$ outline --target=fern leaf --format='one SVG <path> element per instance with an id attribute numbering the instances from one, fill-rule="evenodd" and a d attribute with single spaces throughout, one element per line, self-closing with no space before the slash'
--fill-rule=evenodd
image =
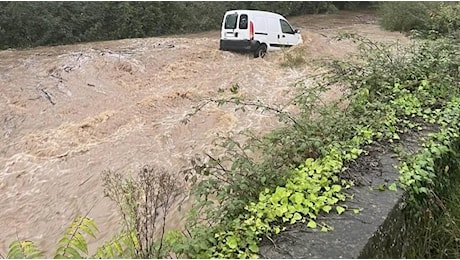
<path id="1" fill-rule="evenodd" d="M 103 259 L 105 255 L 102 248 L 98 248 L 96 251 L 96 254 L 91 257 L 92 259 L 96 258 L 94 259 Z"/>
<path id="2" fill-rule="evenodd" d="M 96 225 L 93 220 L 87 217 L 77 217 L 66 230 L 63 237 L 59 240 L 58 245 L 54 258 L 82 258 L 88 255 L 88 249 L 87 242 L 84 235 L 88 235 L 95 238 L 94 232 L 98 231 Z"/>
<path id="3" fill-rule="evenodd" d="M 115 240 L 113 244 L 115 249 L 117 250 L 117 254 L 120 255 L 123 253 L 123 249 L 119 241 Z"/>
<path id="4" fill-rule="evenodd" d="M 97 249 L 97 253 L 92 257 L 104 259 L 115 258 L 133 258 L 135 250 L 135 246 L 137 242 L 135 235 L 132 231 L 131 233 L 122 233 L 116 236 L 111 240 L 107 242 L 103 245 Z"/>
<path id="5" fill-rule="evenodd" d="M 60 254 L 55 254 L 54 259 L 65 259 L 65 257 Z"/>
<path id="6" fill-rule="evenodd" d="M 130 241 L 132 241 L 134 249 L 135 247 L 136 249 L 139 245 L 139 241 L 138 243 L 137 237 L 135 232 L 132 232 L 129 234 L 131 239 Z"/>
<path id="7" fill-rule="evenodd" d="M 75 234 L 75 239 L 74 239 L 70 241 L 70 245 L 74 246 L 75 249 L 79 249 L 82 253 L 88 254 L 88 250 L 86 241 L 82 234 L 78 233 Z"/>
<path id="8" fill-rule="evenodd" d="M 93 223 L 91 222 L 87 222 L 89 223 L 84 223 L 86 224 L 81 226 L 81 230 L 85 232 L 84 233 L 89 235 L 94 238 L 96 238 L 93 230 L 98 231 L 97 227 L 90 225 L 91 224 Z"/>
<path id="9" fill-rule="evenodd" d="M 83 257 L 81 256 L 79 251 L 72 247 L 68 247 L 66 251 L 66 253 L 68 253 L 69 257 L 70 255 L 72 259 L 80 259 Z"/>
<path id="10" fill-rule="evenodd" d="M 116 258 L 114 253 L 112 249 L 112 245 L 108 245 L 110 246 L 106 247 L 106 251 L 111 258 Z"/>
<path id="11" fill-rule="evenodd" d="M 23 258 L 22 250 L 21 249 L 20 242 L 19 240 L 15 240 L 9 245 L 9 249 L 7 254 L 7 258 L 10 259 L 19 258 Z"/>
<path id="12" fill-rule="evenodd" d="M 34 259 L 43 258 L 43 254 L 40 252 L 29 252 L 28 255 L 27 259 Z"/>
<path id="13" fill-rule="evenodd" d="M 68 238 L 65 236 L 61 238 L 58 242 L 58 244 L 68 244 L 69 242 L 69 238 Z"/>
<path id="14" fill-rule="evenodd" d="M 95 255 L 91 258 L 105 259 L 116 258 L 118 258 L 110 254 L 107 249 L 108 246 L 105 245 L 97 249 L 96 255 Z"/>
<path id="15" fill-rule="evenodd" d="M 31 241 L 25 241 L 15 240 L 9 245 L 9 249 L 7 254 L 7 258 L 10 259 L 29 259 L 40 258 L 42 257 L 42 253 L 35 244 Z"/>

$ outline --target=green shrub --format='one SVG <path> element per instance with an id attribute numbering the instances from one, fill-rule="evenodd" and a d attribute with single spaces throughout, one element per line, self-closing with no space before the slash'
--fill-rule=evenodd
<path id="1" fill-rule="evenodd" d="M 380 5 L 380 24 L 385 30 L 407 32 L 414 30 L 414 34 L 413 35 L 419 38 L 426 38 L 435 39 L 441 36 L 446 36 L 457 39 L 460 39 L 460 3 L 456 2 L 385 2 Z"/>
<path id="2" fill-rule="evenodd" d="M 224 96 L 217 99 L 210 98 L 197 106 L 191 116 L 203 109 L 207 104 L 214 103 L 221 106 L 228 105 L 235 105 L 237 110 L 244 110 L 253 109 L 263 112 L 271 112 L 278 116 L 280 121 L 285 122 L 285 126 L 264 136 L 260 136 L 247 131 L 231 136 L 222 137 L 215 143 L 226 152 L 220 156 L 206 154 L 204 158 L 197 157 L 192 162 L 193 167 L 185 172 L 196 174 L 202 177 L 193 179 L 200 180 L 194 188 L 194 192 L 197 196 L 199 202 L 198 206 L 206 208 L 207 219 L 212 223 L 234 219 L 242 212 L 248 203 L 258 198 L 259 193 L 267 187 L 275 187 L 283 184 L 293 168 L 304 162 L 305 158 L 315 158 L 319 156 L 320 150 L 327 140 L 322 140 L 322 126 L 307 119 L 312 117 L 314 111 L 318 111 L 321 106 L 319 96 L 324 90 L 323 86 L 310 87 L 300 81 L 296 86 L 300 94 L 293 102 L 297 102 L 304 113 L 303 119 L 296 119 L 293 115 L 283 111 L 281 107 L 267 105 L 260 101 L 248 101 L 238 96 L 239 85 L 235 84 L 229 91 L 230 96 Z M 228 92 L 221 89 L 220 94 L 224 95 Z"/>
<path id="3" fill-rule="evenodd" d="M 335 80 L 340 81 L 344 81 L 350 88 L 357 89 L 365 88 L 369 90 L 368 94 L 372 100 L 379 100 L 385 102 L 394 98 L 394 83 L 406 85 L 409 90 L 414 90 L 422 80 L 432 78 L 435 87 L 429 88 L 425 101 L 440 106 L 450 95 L 457 95 L 460 91 L 460 87 L 458 82 L 460 62 L 460 46 L 455 44 L 451 39 L 439 39 L 435 41 L 426 40 L 414 42 L 408 46 L 404 46 L 398 43 L 388 44 L 372 42 L 367 39 L 355 34 L 343 34 L 339 36 L 339 40 L 351 40 L 359 44 L 360 51 L 356 58 L 364 62 L 358 63 L 353 63 L 345 61 L 336 61 L 332 63 L 332 67 L 335 71 Z M 372 113 L 369 106 L 360 112 L 367 113 Z M 373 118 L 370 114 L 368 118 Z"/>
<path id="4" fill-rule="evenodd" d="M 233 9 L 251 9 L 271 11 L 287 16 L 315 13 L 333 12 L 338 10 L 332 2 L 319 2 L 263 1 L 245 2 L 241 1 L 233 2 L 216 1 L 172 2 L 46 2 L 39 3 L 27 2 L 1 1 L 0 6 L 0 49 L 31 47 L 46 45 L 67 44 L 82 42 L 156 36 L 170 34 L 189 33 L 219 29 L 225 11 Z"/>
<path id="5" fill-rule="evenodd" d="M 457 39 L 460 39 L 460 3 L 456 2 L 452 3 L 441 3 L 437 11 L 432 14 L 431 19 L 431 25 L 430 29 L 440 35 L 452 36 Z"/>
<path id="6" fill-rule="evenodd" d="M 428 29 L 430 22 L 430 15 L 431 11 L 435 9 L 439 3 L 433 2 L 414 2 L 382 2 L 379 9 L 380 17 L 380 24 L 384 29 L 392 31 L 396 31 L 407 32 L 414 29 L 421 30 Z"/>
<path id="7" fill-rule="evenodd" d="M 235 95 L 206 101 L 222 105 L 232 104 L 242 110 L 253 108 L 274 112 L 289 125 L 262 137 L 253 137 L 243 145 L 230 142 L 231 146 L 225 146 L 227 158 L 223 161 L 216 158 L 204 163 L 204 167 L 212 167 L 215 172 L 203 171 L 212 178 L 201 179 L 197 193 L 200 203 L 196 213 L 203 209 L 213 217 L 211 224 L 195 225 L 187 238 L 176 240 L 178 244 L 182 243 L 181 251 L 186 257 L 239 258 L 254 257 L 258 250 L 257 244 L 263 235 L 268 236 L 281 230 L 284 222 L 293 223 L 304 220 L 311 229 L 319 227 L 325 231 L 330 230 L 326 223 L 316 223 L 316 217 L 324 206 L 327 213 L 334 207 L 341 212 L 346 208 L 343 204 L 335 205 L 337 197 L 332 196 L 334 203 L 321 206 L 317 208 L 307 208 L 319 197 L 324 203 L 329 195 L 320 192 L 331 190 L 333 185 L 338 190 L 347 186 L 340 186 L 340 170 L 345 162 L 355 159 L 363 152 L 363 145 L 372 142 L 375 137 L 382 141 L 397 142 L 400 134 L 412 129 L 423 129 L 414 121 L 414 117 L 430 118 L 430 111 L 437 111 L 449 104 L 452 97 L 460 96 L 458 47 L 449 39 L 439 39 L 435 41 L 419 41 L 408 45 L 376 43 L 358 35 L 346 34 L 343 39 L 351 40 L 358 44 L 359 53 L 352 60 L 361 60 L 358 64 L 350 61 L 333 62 L 328 73 L 321 76 L 316 85 L 296 84 L 298 92 L 292 103 L 296 105 L 297 115 L 287 114 L 279 107 L 271 107 L 259 102 L 245 100 Z M 338 109 L 337 103 L 326 105 L 320 100 L 321 93 L 337 82 L 348 87 L 343 98 L 349 102 L 346 108 Z M 412 192 L 423 190 L 425 183 L 421 182 L 414 186 L 403 186 Z M 231 92 L 236 95 L 238 87 L 232 87 Z M 338 193 L 339 201 L 347 200 Z M 279 165 L 290 166 L 281 171 Z M 406 179 L 411 179 L 414 175 L 406 175 Z M 300 167 L 290 170 L 300 162 Z M 321 180 L 318 187 L 314 181 Z M 290 198 L 295 193 L 297 198 Z M 425 177 L 417 175 L 416 179 Z M 205 106 L 200 105 L 198 111 Z M 302 207 L 296 204 L 308 205 Z"/>

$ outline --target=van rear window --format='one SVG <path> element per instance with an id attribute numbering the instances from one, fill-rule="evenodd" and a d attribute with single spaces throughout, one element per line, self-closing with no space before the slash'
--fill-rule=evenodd
<path id="1" fill-rule="evenodd" d="M 225 25 L 224 29 L 235 29 L 237 24 L 237 22 L 238 14 L 234 13 L 236 14 L 230 14 L 226 16 Z"/>

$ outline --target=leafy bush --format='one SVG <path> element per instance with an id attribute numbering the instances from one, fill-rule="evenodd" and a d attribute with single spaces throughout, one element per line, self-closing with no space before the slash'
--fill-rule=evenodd
<path id="1" fill-rule="evenodd" d="M 437 34 L 437 36 L 441 35 L 448 36 L 458 39 L 460 39 L 460 3 L 454 3 L 441 3 L 437 11 L 432 14 L 431 19 L 431 24 L 430 28 L 432 32 Z"/>
<path id="2" fill-rule="evenodd" d="M 383 28 L 387 30 L 394 31 L 408 32 L 411 30 L 416 29 L 421 30 L 429 28 L 431 11 L 435 9 L 438 3 L 434 2 L 409 2 L 382 2 L 379 9 L 380 17 L 380 23 Z"/>
<path id="3" fill-rule="evenodd" d="M 258 136 L 250 132 L 246 131 L 236 136 L 224 137 L 216 144 L 226 152 L 220 158 L 206 153 L 205 159 L 198 157 L 192 161 L 193 167 L 186 173 L 199 175 L 197 184 L 194 189 L 198 202 L 196 212 L 203 212 L 207 223 L 225 222 L 234 219 L 245 211 L 244 207 L 258 198 L 260 193 L 266 188 L 273 188 L 284 184 L 292 174 L 292 169 L 304 163 L 306 158 L 315 159 L 330 152 L 325 148 L 333 143 L 353 136 L 355 127 L 353 118 L 344 117 L 340 110 L 338 101 L 325 105 L 320 96 L 329 86 L 322 84 L 311 86 L 300 80 L 294 85 L 298 94 L 289 102 L 295 105 L 298 110 L 297 114 L 284 112 L 281 106 L 269 106 L 260 101 L 248 101 L 238 96 L 238 85 L 233 86 L 229 91 L 231 96 L 223 97 L 218 99 L 210 98 L 199 104 L 189 116 L 196 114 L 210 104 L 225 105 L 235 105 L 237 110 L 255 109 L 261 111 L 268 111 L 274 113 L 286 126 L 273 131 L 264 136 Z M 226 94 L 222 89 L 221 94 Z"/>
<path id="4" fill-rule="evenodd" d="M 458 183 L 450 183 L 458 177 L 453 175 L 459 170 L 459 159 L 458 161 L 460 121 L 459 46 L 453 38 L 438 38 L 432 41 L 419 40 L 406 47 L 396 45 L 388 49 L 380 44 L 375 44 L 356 36 L 348 35 L 345 37 L 361 43 L 361 49 L 366 51 L 360 55 L 362 63 L 354 64 L 337 62 L 332 66 L 338 74 L 337 78 L 349 83 L 353 100 L 348 109 L 359 113 L 362 119 L 361 123 L 383 131 L 380 136 L 399 140 L 399 134 L 407 132 L 411 127 L 412 131 L 420 130 L 428 124 L 434 124 L 439 127 L 438 131 L 428 135 L 418 152 L 403 160 L 399 166 L 400 175 L 400 183 L 408 193 L 407 200 L 408 205 L 405 209 L 406 219 L 403 238 L 404 249 L 403 258 L 421 258 L 458 257 L 458 242 L 460 238 L 458 220 L 460 216 L 458 210 L 458 195 L 449 189 L 458 189 Z"/>
<path id="5" fill-rule="evenodd" d="M 404 46 L 398 43 L 388 45 L 381 43 L 375 43 L 355 34 L 343 34 L 337 39 L 342 40 L 348 39 L 359 43 L 360 53 L 357 54 L 357 59 L 364 61 L 360 63 L 353 63 L 341 61 L 332 62 L 332 67 L 336 73 L 334 81 L 341 80 L 352 89 L 367 89 L 370 100 L 385 102 L 394 98 L 394 84 L 401 84 L 410 91 L 416 89 L 422 80 L 429 79 L 434 86 L 428 89 L 424 101 L 434 105 L 442 105 L 449 96 L 459 94 L 460 88 L 457 80 L 459 76 L 460 59 L 458 55 L 460 51 L 460 47 L 448 39 L 439 39 L 435 41 L 417 41 L 408 46 Z M 359 113 L 373 113 L 375 109 L 370 109 L 374 102 L 368 105 L 364 104 Z"/>
<path id="6" fill-rule="evenodd" d="M 195 222 L 189 236 L 175 240 L 182 244 L 181 251 L 187 257 L 243 257 L 255 257 L 258 251 L 257 244 L 261 237 L 279 233 L 284 224 L 305 221 L 310 228 L 320 228 L 326 231 L 331 229 L 326 223 L 316 223 L 317 214 L 323 214 L 335 207 L 338 213 L 346 209 L 346 205 L 341 204 L 347 197 L 340 193 L 348 184 L 341 182 L 339 172 L 343 165 L 363 153 L 363 146 L 377 138 L 382 141 L 394 142 L 400 139 L 399 134 L 423 127 L 414 118 L 430 122 L 436 119 L 431 112 L 452 105 L 451 98 L 460 96 L 458 46 L 452 43 L 452 39 L 439 39 L 435 41 L 419 41 L 408 45 L 375 43 L 358 35 L 346 34 L 338 39 L 355 41 L 358 45 L 359 53 L 353 58 L 361 62 L 337 61 L 330 64 L 330 71 L 313 87 L 300 83 L 296 85 L 298 92 L 292 103 L 296 105 L 297 114 L 285 113 L 281 107 L 268 106 L 260 102 L 247 101 L 237 96 L 237 86 L 231 89 L 233 96 L 207 100 L 203 105 L 199 105 L 197 111 L 203 109 L 206 104 L 213 103 L 220 105 L 232 104 L 243 110 L 253 108 L 274 112 L 288 125 L 265 136 L 252 138 L 243 145 L 233 143 L 231 147 L 223 146 L 229 157 L 222 161 L 205 162 L 199 169 L 217 166 L 217 174 L 208 174 L 209 178 L 201 179 L 196 193 L 201 202 L 195 212 L 203 210 L 215 219 L 205 225 Z M 338 102 L 327 105 L 320 103 L 320 94 L 332 84 L 341 84 L 349 87 L 343 97 L 349 105 L 339 110 Z M 402 177 L 404 187 L 415 194 L 426 186 L 425 181 L 409 186 Z M 279 171 L 278 165 L 290 165 L 295 168 L 295 162 L 300 164 L 296 170 Z M 423 172 L 417 172 L 410 177 L 421 178 L 432 177 L 433 173 L 423 176 Z M 203 241 L 197 246 L 193 239 Z M 328 194 L 332 189 L 338 193 Z M 253 157 L 248 154 L 259 156 L 257 160 Z M 222 165 L 233 165 L 228 169 Z M 245 183 L 240 188 L 237 183 Z M 254 187 L 249 192 L 247 187 Z"/>
<path id="7" fill-rule="evenodd" d="M 408 32 L 412 31 L 412 35 L 419 38 L 424 38 L 435 39 L 441 37 L 450 37 L 456 39 L 460 39 L 460 4 L 456 2 L 385 2 L 380 5 L 380 23 L 383 28 L 387 30 L 394 31 Z"/>

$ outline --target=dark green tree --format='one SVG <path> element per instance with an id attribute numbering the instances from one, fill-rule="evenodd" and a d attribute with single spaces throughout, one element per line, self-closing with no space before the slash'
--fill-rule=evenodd
<path id="1" fill-rule="evenodd" d="M 220 28 L 223 14 L 227 11 L 233 9 L 255 9 L 276 12 L 286 16 L 325 12 L 336 10 L 334 2 L 273 2 L 269 1 L 249 2 L 158 2 L 0 2 L 0 48 L 21 48 L 45 45 L 68 44 L 79 42 L 97 41 L 139 37 L 149 37 L 170 34 L 177 34 L 197 32 Z"/>

